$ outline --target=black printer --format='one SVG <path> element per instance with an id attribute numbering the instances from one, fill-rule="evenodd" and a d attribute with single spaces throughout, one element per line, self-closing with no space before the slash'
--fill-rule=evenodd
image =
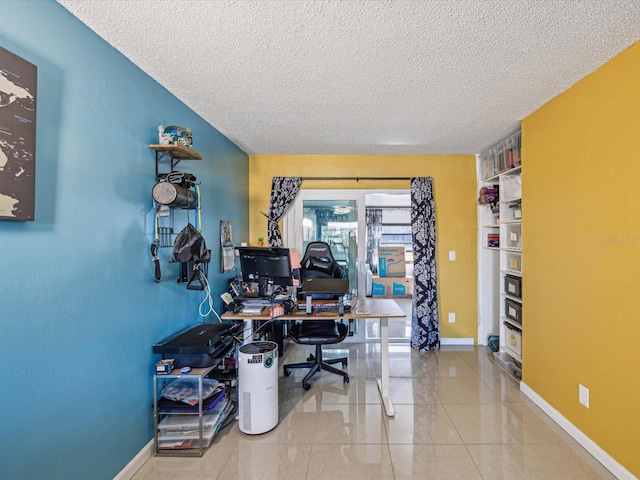
<path id="1" fill-rule="evenodd" d="M 235 339 L 242 331 L 242 321 L 237 321 L 221 323 L 200 323 L 176 333 L 153 345 L 153 353 L 162 355 L 164 359 L 173 358 L 175 368 L 186 366 L 194 368 L 202 368 L 219 364 L 228 352 L 232 350 L 235 344 Z"/>

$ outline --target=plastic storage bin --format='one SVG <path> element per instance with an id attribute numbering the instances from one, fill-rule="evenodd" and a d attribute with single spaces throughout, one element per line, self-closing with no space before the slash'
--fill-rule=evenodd
<path id="1" fill-rule="evenodd" d="M 505 347 L 508 353 L 512 354 L 519 358 L 521 357 L 522 349 L 522 330 L 516 327 L 508 322 L 504 322 L 506 329 L 506 338 Z"/>
<path id="2" fill-rule="evenodd" d="M 504 275 L 504 292 L 508 295 L 519 298 L 522 298 L 522 278 L 512 275 Z"/>
<path id="3" fill-rule="evenodd" d="M 522 305 L 519 303 L 508 298 L 505 298 L 505 316 L 520 324 L 522 323 Z"/>

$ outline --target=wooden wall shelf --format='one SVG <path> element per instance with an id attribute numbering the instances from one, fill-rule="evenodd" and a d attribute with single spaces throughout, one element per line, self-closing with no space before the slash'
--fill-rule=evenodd
<path id="1" fill-rule="evenodd" d="M 168 145 L 164 144 L 152 144 L 148 146 L 157 151 L 167 155 L 176 159 L 202 160 L 202 155 L 198 152 L 190 148 L 180 144 L 172 144 Z"/>

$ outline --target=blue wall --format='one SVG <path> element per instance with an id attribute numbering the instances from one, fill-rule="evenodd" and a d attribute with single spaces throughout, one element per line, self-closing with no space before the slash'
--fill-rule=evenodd
<path id="1" fill-rule="evenodd" d="M 203 234 L 212 253 L 210 276 L 217 312 L 228 275 L 219 274 L 220 219 L 232 220 L 234 242 L 248 241 L 248 156 L 54 1 L 3 1 L 0 18 L 0 46 L 38 66 L 35 222 L 0 221 L 0 349 L 2 412 L 0 419 L 0 478 L 111 479 L 152 439 L 152 377 L 157 356 L 152 353 L 152 344 L 175 332 L 201 321 L 197 310 L 203 294 L 176 284 L 178 264 L 168 264 L 172 249 L 161 249 L 163 282 L 155 284 L 149 246 L 153 237 L 153 209 L 151 195 L 155 173 L 154 153 L 147 144 L 157 143 L 157 125 L 181 125 L 193 129 L 194 148 L 204 155 L 202 161 L 183 162 L 178 166 L 201 180 Z M 186 212 L 179 211 L 175 221 L 179 231 L 186 223 Z"/>

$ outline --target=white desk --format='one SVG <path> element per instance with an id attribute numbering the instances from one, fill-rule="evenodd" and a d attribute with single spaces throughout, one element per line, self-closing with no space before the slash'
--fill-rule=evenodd
<path id="1" fill-rule="evenodd" d="M 317 320 L 324 319 L 328 320 L 343 319 L 379 319 L 380 323 L 381 371 L 377 382 L 381 398 L 388 416 L 394 416 L 395 412 L 389 394 L 389 345 L 388 322 L 389 318 L 403 318 L 407 316 L 393 299 L 358 298 L 356 307 L 349 311 L 345 311 L 344 316 L 338 316 L 336 310 L 326 310 L 314 311 L 311 315 L 307 315 L 304 311 L 296 310 L 293 314 L 279 317 L 283 320 Z M 251 320 L 267 320 L 271 318 L 266 312 L 246 319 L 246 314 L 226 312 L 221 317 L 227 320 L 245 320 L 245 335 L 251 335 Z"/>

